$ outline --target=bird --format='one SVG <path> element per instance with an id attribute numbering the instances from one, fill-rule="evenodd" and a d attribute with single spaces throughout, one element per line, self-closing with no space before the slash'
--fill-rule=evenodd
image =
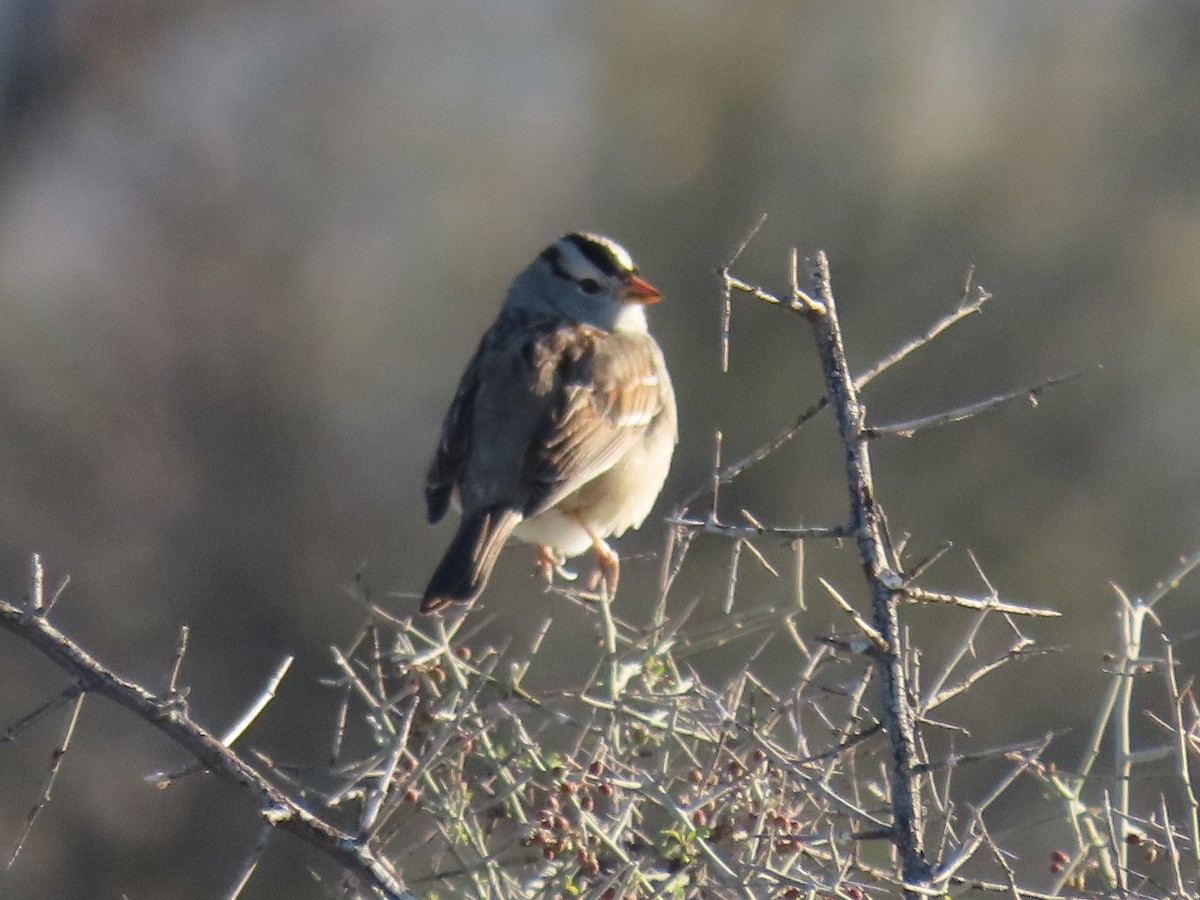
<path id="1" fill-rule="evenodd" d="M 458 527 L 424 592 L 420 610 L 427 614 L 453 603 L 472 603 L 484 590 L 500 552 L 510 536 L 534 545 L 536 563 L 546 577 L 573 575 L 562 564 L 591 548 L 597 561 L 590 587 L 602 581 L 608 596 L 614 595 L 619 574 L 619 556 L 605 540 L 644 523 L 664 485 L 677 441 L 677 411 L 673 387 L 661 348 L 649 332 L 645 307 L 662 299 L 661 293 L 641 276 L 629 253 L 619 243 L 598 234 L 572 232 L 546 247 L 511 283 L 500 310 L 465 369 L 443 423 L 441 437 L 427 473 L 425 491 L 429 523 L 439 522 L 452 504 L 462 512 Z"/>

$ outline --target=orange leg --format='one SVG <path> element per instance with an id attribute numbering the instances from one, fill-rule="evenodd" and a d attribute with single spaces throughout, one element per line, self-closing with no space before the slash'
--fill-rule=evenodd
<path id="1" fill-rule="evenodd" d="M 588 586 L 589 590 L 595 590 L 597 586 L 603 583 L 606 596 L 611 599 L 615 594 L 619 577 L 620 559 L 618 554 L 584 522 L 578 514 L 570 514 L 573 519 L 588 535 L 592 542 L 596 564 L 596 568 L 589 579 Z"/>

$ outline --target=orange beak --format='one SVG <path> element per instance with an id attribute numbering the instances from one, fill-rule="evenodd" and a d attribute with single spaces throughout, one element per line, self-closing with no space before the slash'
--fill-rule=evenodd
<path id="1" fill-rule="evenodd" d="M 629 274 L 625 279 L 625 286 L 621 293 L 620 298 L 622 302 L 632 302 L 647 305 L 658 302 L 662 299 L 661 293 L 649 283 L 637 275 Z"/>

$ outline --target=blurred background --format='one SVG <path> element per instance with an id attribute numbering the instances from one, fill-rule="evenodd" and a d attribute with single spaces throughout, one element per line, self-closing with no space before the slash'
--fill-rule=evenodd
<path id="1" fill-rule="evenodd" d="M 967 265 L 995 298 L 977 315 L 873 384 L 865 397 L 873 422 L 919 415 L 1075 369 L 1102 366 L 1095 374 L 981 420 L 875 445 L 876 483 L 896 533 L 910 533 L 914 554 L 953 539 L 957 549 L 926 583 L 982 593 L 964 551 L 969 547 L 1007 598 L 1060 608 L 1065 618 L 1027 629 L 1064 652 L 1005 672 L 944 714 L 970 729 L 959 750 L 1068 730 L 1047 755 L 1067 770 L 1077 761 L 1116 640 L 1112 581 L 1142 593 L 1200 543 L 1200 9 L 1188 2 L 756 3 L 556 3 L 0 0 L 0 593 L 25 594 L 32 550 L 43 553 L 49 583 L 72 577 L 54 618 L 125 675 L 162 687 L 180 624 L 193 629 L 183 675 L 196 716 L 219 732 L 247 705 L 285 654 L 298 656 L 275 704 L 244 740 L 283 761 L 317 764 L 328 750 L 335 704 L 315 681 L 332 670 L 329 646 L 349 639 L 363 619 L 347 588 L 357 574 L 390 611 L 408 614 L 451 530 L 424 524 L 422 476 L 458 377 L 515 272 L 565 230 L 598 230 L 622 242 L 668 299 L 651 312 L 680 396 L 681 442 L 662 512 L 707 478 L 715 428 L 724 430 L 726 460 L 745 454 L 820 396 L 819 371 L 804 323 L 744 300 L 735 308 L 731 373 L 719 373 L 717 268 L 762 212 L 770 218 L 736 268 L 743 278 L 784 290 L 788 248 L 829 251 L 850 356 L 858 371 L 956 305 Z M 184 762 L 178 750 L 112 705 L 89 699 L 50 804 L 14 867 L 0 873 L 0 897 L 213 898 L 228 889 L 259 828 L 246 797 L 202 777 L 157 792 L 143 776 Z M 828 418 L 721 494 L 727 519 L 745 505 L 768 524 L 839 523 L 846 505 Z M 536 622 L 557 617 L 537 678 L 573 680 L 590 620 L 534 583 L 527 550 L 507 552 L 481 609 L 494 616 L 478 640 L 527 642 Z M 0 855 L 7 857 L 40 790 L 63 714 L 0 747 Z M 65 684 L 56 671 L 11 637 L 0 635 L 0 728 Z M 330 869 L 280 835 L 244 897 L 325 897 L 305 868 Z M 825 573 L 865 609 L 860 575 L 847 551 L 811 546 L 805 635 L 846 625 L 812 586 Z M 624 540 L 623 614 L 638 621 L 654 588 L 664 529 L 658 517 Z M 680 603 L 699 597 L 697 621 L 721 615 L 728 544 L 702 535 L 678 590 Z M 1056 835 L 1032 827 L 1019 790 L 989 827 L 1037 880 Z M 1198 584 L 1187 584 L 1162 610 L 1186 673 L 1195 674 Z M 931 660 L 957 640 L 965 615 L 914 612 Z M 790 602 L 792 583 L 746 569 L 738 605 Z M 716 678 L 751 649 L 735 645 L 693 662 Z M 763 676 L 786 684 L 791 657 L 766 655 Z M 763 542 L 763 553 L 786 568 L 791 550 Z"/>

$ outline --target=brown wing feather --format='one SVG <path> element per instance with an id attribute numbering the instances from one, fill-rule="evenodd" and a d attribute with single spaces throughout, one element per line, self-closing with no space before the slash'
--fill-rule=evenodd
<path id="1" fill-rule="evenodd" d="M 477 392 L 480 354 L 478 351 L 465 370 L 451 405 L 444 420 L 441 438 L 427 474 L 425 487 L 428 522 L 433 523 L 440 521 L 447 511 L 454 486 L 460 479 L 470 453 L 474 403 Z"/>
<path id="2" fill-rule="evenodd" d="M 431 523 L 442 519 L 456 485 L 464 491 L 464 505 L 476 509 L 509 502 L 527 518 L 550 507 L 612 466 L 639 441 L 643 433 L 664 411 L 661 358 L 649 335 L 610 332 L 586 324 L 526 323 L 518 330 L 499 322 L 486 336 L 464 374 L 453 402 L 445 417 L 442 436 L 426 479 L 427 512 Z M 505 440 L 528 426 L 527 444 L 518 440 L 509 482 L 504 476 Z M 489 444 L 489 459 L 471 461 L 475 442 Z M 503 384 L 482 381 L 503 374 L 516 378 Z M 514 343 L 504 342 L 513 332 L 532 335 Z M 489 371 L 484 373 L 483 359 L 491 361 Z M 500 426 L 508 430 L 506 434 L 492 433 Z"/>
<path id="3" fill-rule="evenodd" d="M 633 447 L 661 413 L 664 405 L 658 350 L 646 334 L 612 333 L 584 325 L 575 325 L 542 337 L 538 352 L 547 362 L 554 361 L 555 396 L 526 454 L 524 475 L 531 492 L 525 515 L 530 516 L 552 506 L 611 467 Z"/>

